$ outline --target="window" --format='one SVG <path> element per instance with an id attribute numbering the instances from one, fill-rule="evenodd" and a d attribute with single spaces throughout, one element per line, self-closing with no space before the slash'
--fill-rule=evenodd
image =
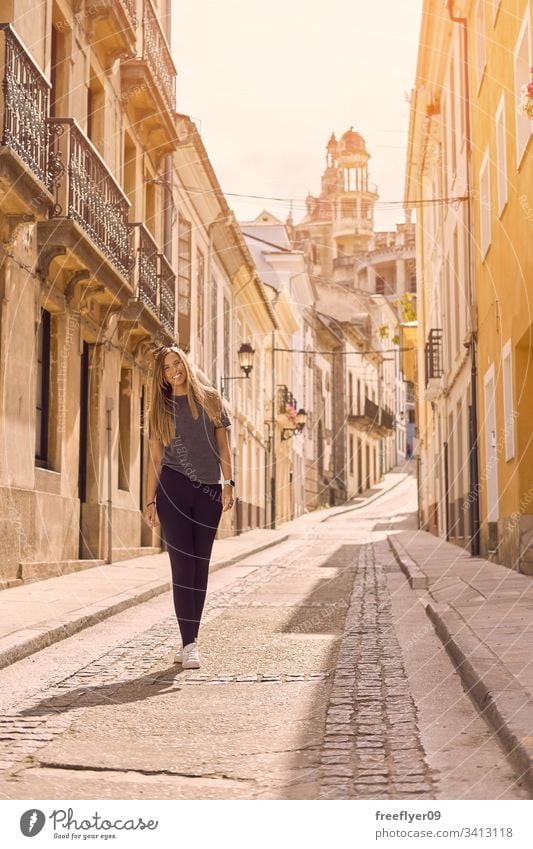
<path id="1" fill-rule="evenodd" d="M 480 246 L 482 259 L 484 259 L 488 250 L 491 240 L 491 221 L 490 198 L 489 161 L 489 153 L 487 148 L 481 167 L 479 177 L 479 188 L 480 192 L 479 205 L 480 227 Z"/>
<path id="2" fill-rule="evenodd" d="M 197 361 L 201 369 L 205 369 L 204 356 L 204 345 L 205 313 L 204 293 L 205 285 L 205 260 L 202 251 L 197 249 L 196 272 L 196 287 L 197 317 L 197 344 L 198 350 L 197 357 Z"/>
<path id="3" fill-rule="evenodd" d="M 485 0 L 478 0 L 476 7 L 475 19 L 476 37 L 476 65 L 478 90 L 480 86 L 486 64 L 486 46 L 485 23 Z"/>
<path id="4" fill-rule="evenodd" d="M 463 295 L 463 290 L 460 284 L 459 270 L 458 239 L 457 227 L 453 234 L 453 249 L 451 275 L 451 280 L 453 292 L 454 310 L 454 328 L 456 343 L 455 355 L 457 356 L 460 352 L 461 346 L 461 315 L 460 302 Z"/>
<path id="5" fill-rule="evenodd" d="M 448 439 L 447 443 L 448 449 L 448 490 L 447 494 L 448 504 L 451 505 L 455 499 L 455 479 L 456 475 L 455 460 L 455 450 L 454 452 L 456 436 L 454 425 L 454 413 L 450 412 L 448 416 Z"/>
<path id="6" fill-rule="evenodd" d="M 352 434 L 350 434 L 349 439 L 349 471 L 352 476 L 354 473 L 354 438 Z"/>
<path id="7" fill-rule="evenodd" d="M 103 87 L 95 71 L 91 67 L 91 75 L 89 85 L 87 92 L 87 134 L 89 138 L 98 150 L 101 155 L 105 155 L 104 139 L 105 115 L 105 97 Z"/>
<path id="8" fill-rule="evenodd" d="M 508 200 L 507 189 L 506 143 L 505 108 L 505 94 L 502 94 L 496 114 L 496 137 L 497 159 L 497 177 L 498 199 L 498 214 L 500 217 Z"/>
<path id="9" fill-rule="evenodd" d="M 512 364 L 512 357 L 511 340 L 508 340 L 503 349 L 502 355 L 503 361 L 503 385 L 504 419 L 505 460 L 509 462 L 515 455 L 515 450 L 514 423 L 515 419 L 513 393 Z"/>
<path id="10" fill-rule="evenodd" d="M 530 45 L 530 26 L 529 13 L 527 13 L 523 21 L 514 54 L 515 98 L 516 130 L 516 156 L 517 166 L 520 164 L 532 131 L 533 123 L 527 116 L 519 110 L 518 106 L 521 96 L 521 87 L 530 82 L 530 68 L 532 64 Z"/>
<path id="11" fill-rule="evenodd" d="M 37 367 L 36 384 L 36 439 L 35 462 L 37 466 L 46 467 L 48 462 L 48 424 L 49 402 L 50 372 L 50 336 L 51 314 L 46 310 L 41 308 L 41 319 L 38 326 L 36 342 Z"/>
<path id="12" fill-rule="evenodd" d="M 464 45 L 461 37 L 458 46 L 457 57 L 458 79 L 457 77 L 458 87 L 457 111 L 459 122 L 458 126 L 459 140 L 461 150 L 464 143 L 465 137 L 465 113 L 466 107 L 465 96 L 464 62 Z"/>
<path id="13" fill-rule="evenodd" d="M 217 381 L 218 342 L 218 325 L 217 295 L 218 293 L 216 280 L 213 276 L 211 283 L 211 318 L 209 335 L 211 346 L 211 378 L 214 385 L 216 385 Z"/>
<path id="14" fill-rule="evenodd" d="M 442 167 L 440 177 L 443 192 L 447 193 L 449 191 L 450 179 L 448 160 L 448 147 L 446 135 L 447 131 L 447 100 L 443 98 L 441 104 L 442 136 L 442 142 L 440 146 L 440 150 Z M 430 204 L 432 219 L 431 231 L 434 233 L 436 226 L 436 204 Z M 431 190 L 433 199 L 438 196 L 442 197 L 442 194 L 437 195 L 436 181 L 433 178 Z"/>
<path id="15" fill-rule="evenodd" d="M 51 35 L 51 62 L 50 73 L 51 81 L 50 104 L 50 115 L 54 117 L 61 117 L 69 114 L 68 99 L 70 87 L 70 79 L 69 72 L 72 49 L 71 45 L 72 41 L 70 33 L 59 29 L 57 25 L 53 25 Z"/>
<path id="16" fill-rule="evenodd" d="M 450 66 L 450 85 L 449 89 L 450 93 L 450 114 L 451 166 L 451 182 L 455 178 L 457 167 L 456 134 L 456 104 L 455 81 L 455 64 L 452 58 Z"/>
<path id="17" fill-rule="evenodd" d="M 349 401 L 348 405 L 349 411 L 349 415 L 353 414 L 353 376 L 351 372 L 350 371 L 348 376 L 349 380 Z"/>
<path id="18" fill-rule="evenodd" d="M 132 374 L 131 369 L 121 369 L 121 374 L 119 388 L 119 406 L 118 413 L 119 447 L 118 488 L 122 490 L 129 490 L 130 460 L 131 409 L 131 382 Z"/>
<path id="19" fill-rule="evenodd" d="M 231 345 L 230 307 L 230 303 L 227 297 L 224 295 L 223 318 L 223 372 L 225 376 L 229 376 L 231 365 L 230 359 Z M 229 385 L 227 382 L 225 387 L 227 395 Z"/>
<path id="20" fill-rule="evenodd" d="M 444 341 L 445 369 L 451 369 L 455 358 L 456 348 L 453 331 L 452 316 L 452 290 L 449 255 L 447 254 L 441 269 L 441 285 L 443 293 L 444 305 L 445 312 L 444 317 L 445 328 Z"/>
<path id="21" fill-rule="evenodd" d="M 179 220 L 178 247 L 178 329 L 180 346 L 187 352 L 190 346 L 190 315 L 191 293 L 191 224 L 180 215 Z"/>

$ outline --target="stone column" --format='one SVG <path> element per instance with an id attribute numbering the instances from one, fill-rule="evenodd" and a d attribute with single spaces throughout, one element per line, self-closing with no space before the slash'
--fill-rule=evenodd
<path id="1" fill-rule="evenodd" d="M 404 259 L 397 259 L 395 263 L 396 267 L 396 294 L 401 295 L 406 292 L 406 265 Z"/>

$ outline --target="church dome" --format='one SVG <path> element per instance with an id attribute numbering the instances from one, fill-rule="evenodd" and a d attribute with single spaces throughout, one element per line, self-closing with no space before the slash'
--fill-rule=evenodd
<path id="1" fill-rule="evenodd" d="M 340 140 L 340 147 L 347 152 L 366 151 L 365 141 L 361 135 L 353 130 L 353 126 L 343 134 Z"/>

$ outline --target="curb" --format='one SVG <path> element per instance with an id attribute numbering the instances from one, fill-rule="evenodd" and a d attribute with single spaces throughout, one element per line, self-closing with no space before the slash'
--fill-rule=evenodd
<path id="1" fill-rule="evenodd" d="M 389 536 L 388 540 L 394 556 L 398 564 L 408 580 L 411 589 L 416 589 L 429 590 L 427 575 L 423 572 L 412 558 L 402 549 L 397 541 L 393 541 Z"/>
<path id="2" fill-rule="evenodd" d="M 433 601 L 426 604 L 426 612 L 445 648 L 457 668 L 467 692 L 473 699 L 484 717 L 497 735 L 509 758 L 525 782 L 529 790 L 533 792 L 533 737 L 531 733 L 531 722 L 530 697 L 517 680 L 500 661 L 470 629 L 464 620 L 454 611 L 448 607 L 439 608 Z"/>
<path id="3" fill-rule="evenodd" d="M 531 732 L 531 721 L 530 696 L 500 660 L 474 633 L 463 618 L 451 606 L 430 600 L 424 603 L 426 613 L 459 674 L 464 687 L 498 738 L 512 764 L 526 784 L 530 792 L 533 792 L 533 736 Z M 389 543 L 400 566 L 413 589 L 427 589 L 427 577 L 404 551 L 399 551 L 399 544 L 393 545 L 389 537 Z M 426 586 L 417 586 L 412 583 L 420 580 L 422 575 Z"/>
<path id="4" fill-rule="evenodd" d="M 74 619 L 48 625 L 44 623 L 41 627 L 30 628 L 18 633 L 23 638 L 14 645 L 0 650 L 0 670 L 41 650 L 119 613 L 126 609 L 145 602 L 171 589 L 171 580 L 155 583 L 150 587 L 132 595 L 123 595 L 112 603 L 104 602 L 94 604 L 86 608 L 83 614 Z M 288 539 L 288 533 L 268 543 L 263 543 L 234 556 L 211 563 L 210 573 L 234 564 L 245 558 Z"/>

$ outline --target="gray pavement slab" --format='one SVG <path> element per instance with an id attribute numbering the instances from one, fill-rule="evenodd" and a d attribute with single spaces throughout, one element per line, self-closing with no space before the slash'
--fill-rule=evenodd
<path id="1" fill-rule="evenodd" d="M 407 576 L 412 568 L 426 576 L 427 588 L 425 603 L 427 613 L 455 664 L 465 687 L 495 731 L 509 756 L 524 777 L 529 788 L 533 790 L 533 659 L 531 655 L 531 640 L 533 636 L 532 607 L 533 583 L 531 578 L 479 557 L 471 558 L 467 552 L 425 531 L 409 529 L 389 537 L 390 545 Z"/>

